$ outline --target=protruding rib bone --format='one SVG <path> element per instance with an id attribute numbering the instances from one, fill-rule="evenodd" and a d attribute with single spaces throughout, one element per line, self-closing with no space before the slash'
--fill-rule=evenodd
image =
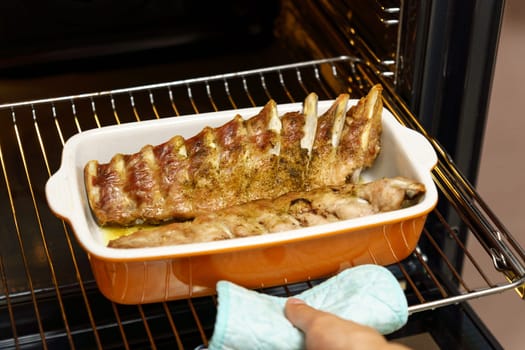
<path id="1" fill-rule="evenodd" d="M 340 167 L 339 162 L 336 158 L 337 148 L 332 145 L 336 142 L 339 147 L 341 137 L 345 124 L 345 113 L 349 97 L 347 94 L 340 94 L 329 109 L 318 118 L 315 138 L 312 149 L 307 180 L 307 188 L 315 188 L 325 185 L 334 185 L 344 183 L 344 178 L 341 183 L 340 179 L 335 179 L 332 173 L 334 167 Z M 353 147 L 353 145 L 348 146 Z"/>
<path id="2" fill-rule="evenodd" d="M 345 119 L 349 97 L 349 94 L 343 94 L 339 96 L 336 102 L 336 107 L 334 113 L 334 120 L 333 124 L 332 133 L 331 143 L 334 150 L 338 147 L 340 143 L 341 135 L 345 121 Z"/>
<path id="3" fill-rule="evenodd" d="M 363 153 L 368 154 L 377 154 L 379 151 L 379 143 L 377 139 L 381 136 L 382 124 L 381 115 L 383 107 L 381 92 L 383 88 L 379 85 L 374 85 L 371 89 L 368 95 L 364 99 L 363 108 L 362 112 L 368 122 L 361 135 L 361 140 Z M 363 166 L 371 166 L 372 157 L 368 157 Z M 358 102 L 358 108 L 361 106 Z"/>
<path id="4" fill-rule="evenodd" d="M 304 125 L 303 134 L 304 134 L 301 140 L 301 148 L 306 149 L 308 153 L 308 157 L 310 157 L 315 137 L 317 127 L 318 111 L 318 96 L 314 93 L 310 93 L 306 98 L 304 102 L 303 109 L 303 113 L 305 117 L 305 121 Z"/>
<path id="5" fill-rule="evenodd" d="M 357 104 L 348 110 L 346 118 L 346 124 L 343 130 L 340 143 L 346 147 L 338 147 L 338 152 L 339 166 L 334 169 L 334 176 L 336 181 L 340 181 L 345 176 L 349 182 L 357 182 L 362 170 L 371 166 L 379 153 L 380 149 L 380 142 L 382 130 L 382 113 L 383 107 L 381 95 L 382 89 L 380 85 L 374 85 L 367 96 L 359 100 Z"/>
<path id="6" fill-rule="evenodd" d="M 268 130 L 274 131 L 276 135 L 280 135 L 282 127 L 281 119 L 279 117 L 277 107 L 275 101 L 271 100 L 269 106 L 269 117 Z M 280 138 L 277 138 L 277 141 L 274 146 L 270 151 L 271 154 L 278 155 L 280 154 L 281 141 Z"/>

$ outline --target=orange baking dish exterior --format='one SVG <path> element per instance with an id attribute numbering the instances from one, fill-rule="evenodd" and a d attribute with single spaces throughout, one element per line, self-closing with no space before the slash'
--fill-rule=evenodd
<path id="1" fill-rule="evenodd" d="M 369 263 L 387 265 L 400 261 L 410 255 L 417 245 L 426 217 L 422 215 L 399 222 L 361 229 L 355 232 L 336 232 L 326 237 L 279 244 L 266 247 L 257 247 L 230 252 L 146 261 L 119 261 L 111 262 L 90 255 L 91 266 L 99 288 L 106 297 L 118 303 L 130 304 L 155 302 L 215 294 L 215 285 L 218 280 L 227 280 L 251 288 L 260 288 L 308 280 L 331 275 L 351 266 Z"/>
<path id="2" fill-rule="evenodd" d="M 364 181 L 385 177 L 400 176 L 410 177 L 424 184 L 427 190 L 421 202 L 411 207 L 391 212 L 293 231 L 219 241 L 153 248 L 127 249 L 108 248 L 105 243 L 104 234 L 91 215 L 83 182 L 83 167 L 89 159 L 97 159 L 102 162 L 110 158 L 114 152 L 133 153 L 146 144 L 160 144 L 174 135 L 191 136 L 207 125 L 214 127 L 221 125 L 237 114 L 247 118 L 258 113 L 259 108 L 246 109 L 172 118 L 106 127 L 77 134 L 68 140 L 64 147 L 61 167 L 46 183 L 46 194 L 50 207 L 56 215 L 66 220 L 73 229 L 77 239 L 88 255 L 98 287 L 107 298 L 117 303 L 130 304 L 157 302 L 213 294 L 218 280 L 227 280 L 251 288 L 260 288 L 326 277 L 352 266 L 369 263 L 388 265 L 402 260 L 412 253 L 416 247 L 427 216 L 437 203 L 437 191 L 431 176 L 437 157 L 431 145 L 422 135 L 400 125 L 387 109 L 383 110 L 382 150 L 373 167 L 362 174 Z M 279 114 L 303 109 L 301 104 L 278 105 Z M 331 105 L 333 101 L 323 101 L 319 103 L 319 113 Z M 358 101 L 350 100 L 349 107 Z"/>

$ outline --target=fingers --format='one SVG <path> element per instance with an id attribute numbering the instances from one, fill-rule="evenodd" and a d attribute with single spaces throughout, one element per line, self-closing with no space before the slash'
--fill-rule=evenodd
<path id="1" fill-rule="evenodd" d="M 314 349 L 338 349 L 345 350 L 352 349 L 347 347 L 346 341 L 346 337 L 339 337 L 342 333 L 337 329 L 341 325 L 339 322 L 344 321 L 336 316 L 313 308 L 309 306 L 301 300 L 296 298 L 289 298 L 285 305 L 285 315 L 293 325 L 302 331 L 305 336 L 305 342 L 306 348 L 310 350 Z"/>
<path id="2" fill-rule="evenodd" d="M 321 316 L 326 317 L 332 317 L 328 313 L 315 309 L 309 306 L 303 301 L 297 298 L 289 298 L 285 305 L 285 314 L 288 319 L 294 326 L 298 328 L 304 332 L 307 332 L 312 326 L 314 322 L 318 320 Z"/>
<path id="3" fill-rule="evenodd" d="M 285 305 L 285 314 L 288 319 L 294 326 L 298 328 L 304 332 L 306 329 L 309 322 L 314 318 L 318 311 L 308 306 L 305 302 L 300 299 L 296 298 L 289 298 Z"/>
<path id="4" fill-rule="evenodd" d="M 382 350 L 407 349 L 402 346 L 394 344 L 389 344 L 383 336 L 373 328 L 343 319 L 333 314 L 318 310 L 309 306 L 302 300 L 295 298 L 290 298 L 286 301 L 285 308 L 285 315 L 291 323 L 305 334 L 305 343 L 307 349 L 323 349 L 360 350 L 380 349 Z"/>

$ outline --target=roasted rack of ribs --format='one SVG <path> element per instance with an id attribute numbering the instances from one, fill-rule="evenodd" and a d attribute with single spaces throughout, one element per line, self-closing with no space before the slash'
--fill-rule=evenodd
<path id="1" fill-rule="evenodd" d="M 261 199 L 273 199 L 292 191 L 306 191 L 327 186 L 338 186 L 356 182 L 362 169 L 372 165 L 380 150 L 382 102 L 381 85 L 376 85 L 355 105 L 348 108 L 349 94 L 341 94 L 327 111 L 318 116 L 318 96 L 313 93 L 309 94 L 304 102 L 302 111 L 287 113 L 280 116 L 275 102 L 271 99 L 257 115 L 245 120 L 239 115 L 234 116 L 230 121 L 217 128 L 206 127 L 196 135 L 187 139 L 177 135 L 159 146 L 146 145 L 136 154 L 116 154 L 107 164 L 100 164 L 95 160 L 89 161 L 84 168 L 85 184 L 91 209 L 99 225 L 114 225 L 127 226 L 144 223 L 156 224 L 174 220 L 191 219 L 208 212 Z"/>

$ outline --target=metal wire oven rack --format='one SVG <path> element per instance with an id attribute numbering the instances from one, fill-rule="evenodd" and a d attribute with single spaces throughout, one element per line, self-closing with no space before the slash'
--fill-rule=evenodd
<path id="1" fill-rule="evenodd" d="M 47 179 L 59 167 L 62 147 L 69 137 L 85 130 L 109 125 L 212 111 L 263 105 L 270 97 L 280 103 L 301 101 L 309 91 L 316 91 L 321 99 L 331 99 L 341 92 L 350 92 L 354 98 L 364 95 L 373 83 L 383 83 L 385 104 L 402 123 L 424 134 L 434 146 L 439 156 L 439 162 L 432 174 L 441 193 L 438 207 L 429 216 L 418 247 L 408 259 L 389 267 L 405 288 L 411 314 L 514 289 L 523 296 L 525 277 L 525 252 L 457 169 L 445 151 L 423 128 L 396 94 L 389 80 L 376 67 L 352 57 L 333 58 L 130 88 L 0 105 L 0 160 L 2 179 L 0 186 L 0 216 L 2 221 L 0 255 L 0 348 L 51 348 L 61 346 L 73 348 L 122 348 L 143 347 L 158 348 L 176 345 L 181 349 L 206 344 L 212 333 L 217 301 L 213 296 L 144 305 L 117 305 L 104 298 L 95 286 L 86 254 L 78 245 L 68 225 L 54 216 L 46 204 L 44 188 Z M 316 281 L 299 283 L 260 290 L 277 295 L 292 295 L 312 286 Z M 480 244 L 487 253 L 476 257 L 468 249 L 471 244 Z M 462 277 L 461 265 L 473 270 L 476 276 L 472 281 Z M 466 230 L 477 239 L 466 244 L 464 237 Z"/>

